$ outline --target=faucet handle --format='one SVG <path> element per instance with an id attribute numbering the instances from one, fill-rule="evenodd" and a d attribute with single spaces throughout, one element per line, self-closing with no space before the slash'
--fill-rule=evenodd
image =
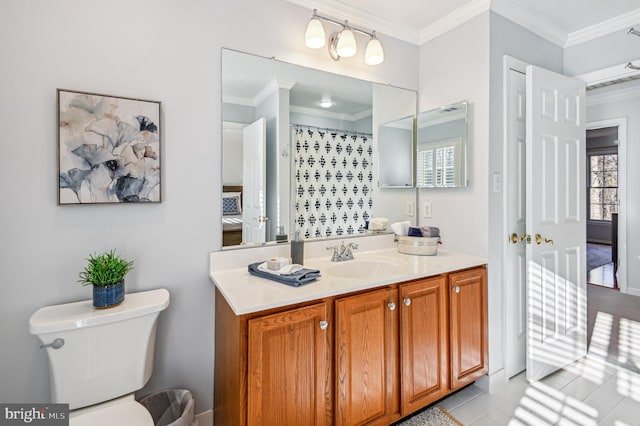
<path id="1" fill-rule="evenodd" d="M 348 244 L 348 248 L 349 247 L 352 249 L 357 250 L 359 246 L 358 244 L 352 242 Z"/>

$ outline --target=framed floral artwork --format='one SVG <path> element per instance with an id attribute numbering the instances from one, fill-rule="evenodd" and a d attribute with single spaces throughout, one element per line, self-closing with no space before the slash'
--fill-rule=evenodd
<path id="1" fill-rule="evenodd" d="M 58 205 L 87 204 L 161 202 L 161 147 L 160 102 L 73 91 L 58 89 L 58 148 L 59 178 Z"/>

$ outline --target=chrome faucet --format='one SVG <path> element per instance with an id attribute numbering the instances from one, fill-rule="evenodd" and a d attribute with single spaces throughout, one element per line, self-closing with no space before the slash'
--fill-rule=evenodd
<path id="1" fill-rule="evenodd" d="M 353 254 L 353 250 L 358 250 L 358 245 L 354 243 L 349 243 L 345 245 L 343 240 L 339 246 L 333 246 L 327 247 L 327 250 L 333 250 L 333 253 L 331 259 L 332 262 L 338 262 L 343 261 L 350 260 L 354 259 Z"/>

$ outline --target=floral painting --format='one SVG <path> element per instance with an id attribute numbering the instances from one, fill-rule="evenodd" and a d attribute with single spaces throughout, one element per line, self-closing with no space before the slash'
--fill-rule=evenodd
<path id="1" fill-rule="evenodd" d="M 70 91 L 58 89 L 59 204 L 127 203 L 132 202 L 160 202 L 161 197 L 160 148 L 160 102 L 126 98 Z"/>

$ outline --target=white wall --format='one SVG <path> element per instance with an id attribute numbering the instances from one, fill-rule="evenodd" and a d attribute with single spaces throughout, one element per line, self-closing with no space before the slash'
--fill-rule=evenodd
<path id="1" fill-rule="evenodd" d="M 489 99 L 489 13 L 485 12 L 420 47 L 420 82 L 418 110 L 423 111 L 465 100 L 469 101 L 469 145 L 468 149 L 470 185 L 466 188 L 446 189 L 439 188 L 418 190 L 418 207 L 421 212 L 422 202 L 432 202 L 432 219 L 419 218 L 419 224 L 440 227 L 444 247 L 484 257 L 488 257 L 487 232 L 488 213 L 487 190 Z"/>
<path id="2" fill-rule="evenodd" d="M 171 306 L 161 315 L 154 375 L 142 394 L 165 387 L 187 387 L 195 393 L 197 413 L 211 408 L 213 388 L 213 286 L 208 277 L 209 252 L 221 247 L 220 210 L 221 175 L 220 158 L 221 146 L 220 47 L 229 47 L 350 76 L 417 89 L 418 47 L 378 34 L 385 48 L 386 62 L 374 68 L 364 65 L 362 48 L 356 57 L 333 62 L 324 50 L 305 49 L 302 36 L 312 12 L 279 0 L 194 0 L 185 3 L 167 0 L 113 0 L 106 2 L 75 0 L 5 0 L 0 3 L 0 127 L 3 137 L 0 147 L 0 266 L 3 295 L 0 301 L 0 402 L 43 402 L 49 400 L 47 360 L 35 337 L 28 335 L 27 323 L 30 315 L 41 306 L 90 298 L 90 291 L 75 282 L 88 254 L 112 248 L 136 261 L 136 269 L 127 277 L 128 292 L 164 287 L 171 291 Z M 57 206 L 56 124 L 56 87 L 162 101 L 163 160 L 163 203 L 154 205 Z"/>
<path id="3" fill-rule="evenodd" d="M 640 82 L 635 81 L 590 91 L 587 100 L 587 122 L 594 122 L 603 120 L 616 119 L 625 117 L 627 121 L 626 158 L 624 162 L 626 169 L 618 178 L 626 180 L 627 193 L 626 202 L 627 232 L 626 236 L 627 246 L 627 265 L 620 265 L 620 268 L 626 268 L 627 280 L 627 290 L 629 294 L 640 296 L 640 245 L 640 195 L 635 188 L 640 180 L 640 169 L 635 167 L 636 159 L 640 160 Z M 623 250 L 624 246 L 618 249 Z"/>

